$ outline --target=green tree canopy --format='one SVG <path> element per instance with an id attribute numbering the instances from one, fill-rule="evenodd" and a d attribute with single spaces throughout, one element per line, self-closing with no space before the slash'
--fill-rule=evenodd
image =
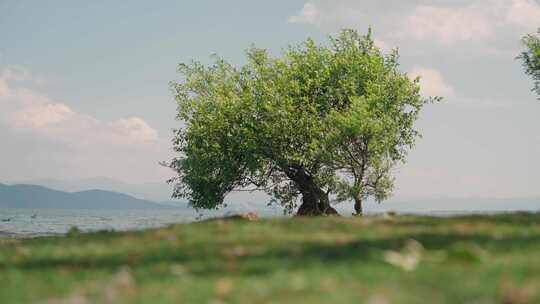
<path id="1" fill-rule="evenodd" d="M 540 96 L 540 38 L 538 35 L 530 34 L 521 39 L 526 48 L 526 50 L 521 53 L 521 55 L 517 57 L 522 60 L 526 73 L 531 76 L 534 81 L 534 86 L 533 90 Z M 540 29 L 537 33 L 540 34 Z"/>
<path id="2" fill-rule="evenodd" d="M 412 80 L 404 73 L 399 72 L 397 50 L 384 55 L 374 44 L 370 31 L 365 37 L 352 30 L 343 30 L 337 37 L 330 37 L 328 45 L 319 45 L 310 39 L 303 43 L 286 49 L 281 57 L 271 57 L 266 50 L 254 48 L 247 50 L 247 63 L 241 67 L 236 67 L 219 58 L 209 67 L 196 62 L 178 65 L 182 80 L 172 84 L 178 105 L 177 117 L 184 125 L 175 132 L 173 143 L 177 156 L 168 165 L 179 174 L 170 181 L 176 184 L 174 197 L 188 199 L 193 207 L 207 209 L 220 208 L 227 194 L 236 190 L 263 190 L 290 211 L 298 210 L 298 215 L 319 215 L 336 213 L 330 203 L 330 197 L 340 201 L 354 201 L 357 213 L 362 213 L 362 201 L 371 196 L 380 202 L 390 196 L 393 186 L 392 170 L 397 163 L 404 162 L 407 153 L 420 135 L 414 125 L 424 104 L 431 100 L 420 97 L 419 78 Z"/>

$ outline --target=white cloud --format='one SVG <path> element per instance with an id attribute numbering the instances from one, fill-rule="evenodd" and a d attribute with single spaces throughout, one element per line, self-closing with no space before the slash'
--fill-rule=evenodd
<path id="1" fill-rule="evenodd" d="M 14 121 L 17 126 L 29 127 L 39 129 L 48 127 L 52 125 L 58 124 L 66 120 L 71 116 L 76 115 L 70 108 L 63 104 L 50 104 L 39 104 L 29 107 L 24 108 L 13 115 Z"/>
<path id="2" fill-rule="evenodd" d="M 47 157 L 58 160 L 63 169 L 70 167 L 71 174 L 90 173 L 85 177 L 98 176 L 108 176 L 126 180 L 138 174 L 141 178 L 167 178 L 171 174 L 163 174 L 163 168 L 159 167 L 158 162 L 168 159 L 167 151 L 168 141 L 160 137 L 157 130 L 153 128 L 141 117 L 133 116 L 108 122 L 96 118 L 90 115 L 76 111 L 65 103 L 53 101 L 45 94 L 27 86 L 28 82 L 34 82 L 33 76 L 27 71 L 19 68 L 15 69 L 8 67 L 0 71 L 0 136 L 7 137 L 7 142 L 25 142 L 27 146 L 41 141 L 38 152 L 12 143 L 6 153 L 15 155 L 18 153 L 27 154 L 38 153 L 39 165 L 34 162 L 36 168 L 45 167 L 44 171 L 56 172 L 40 159 Z M 17 174 L 17 169 L 10 160 L 3 158 L 0 162 L 0 166 L 7 171 L 11 167 L 13 174 Z M 121 172 L 120 168 L 125 168 L 125 175 Z"/>
<path id="3" fill-rule="evenodd" d="M 4 79 L 0 78 L 0 98 L 7 97 L 10 93 L 9 88 L 7 83 Z"/>
<path id="4" fill-rule="evenodd" d="M 512 3 L 508 12 L 506 19 L 508 23 L 520 26 L 529 29 L 533 30 L 540 26 L 540 6 L 535 2 L 531 0 L 511 0 Z"/>
<path id="5" fill-rule="evenodd" d="M 299 13 L 290 17 L 288 22 L 299 24 L 308 24 L 320 27 L 328 31 L 333 31 L 346 27 L 354 28 L 364 31 L 369 26 L 373 26 L 382 39 L 392 44 L 402 45 L 411 42 L 422 42 L 435 45 L 447 46 L 466 45 L 489 45 L 486 50 L 496 45 L 507 46 L 509 39 L 518 41 L 520 36 L 527 32 L 540 26 L 540 5 L 532 0 L 482 0 L 460 1 L 447 0 L 435 1 L 392 1 L 388 0 L 368 1 L 342 0 L 312 0 L 305 3 Z"/>
<path id="6" fill-rule="evenodd" d="M 29 71 L 25 68 L 21 66 L 14 65 L 10 65 L 2 70 L 0 73 L 0 78 L 5 80 L 8 81 L 21 81 L 30 80 L 34 79 L 31 75 Z"/>
<path id="7" fill-rule="evenodd" d="M 306 24 L 319 24 L 320 20 L 321 13 L 320 12 L 316 5 L 310 2 L 306 2 L 298 15 L 293 16 L 289 17 L 289 22 L 291 23 Z"/>
<path id="8" fill-rule="evenodd" d="M 405 28 L 416 40 L 422 40 L 437 41 L 442 44 L 447 45 L 468 41 L 491 39 L 494 34 L 492 26 L 487 16 L 485 16 L 483 11 L 473 6 L 461 8 L 454 8 L 427 6 L 419 5 L 407 19 L 405 24 Z"/>
<path id="9" fill-rule="evenodd" d="M 11 90 L 9 85 L 8 82 L 12 81 L 16 81 L 23 80 L 24 76 L 20 73 L 24 71 L 18 67 L 10 66 L 0 71 L 0 98 L 5 98 L 11 95 Z"/>
<path id="10" fill-rule="evenodd" d="M 46 95 L 23 86 L 12 86 L 11 83 L 27 80 L 32 78 L 27 70 L 20 68 L 6 68 L 1 72 L 0 84 L 2 107 L 0 109 L 3 114 L 2 122 L 12 128 L 22 128 L 75 144 L 80 139 L 92 138 L 96 141 L 100 141 L 118 145 L 155 142 L 159 141 L 158 132 L 140 117 L 129 117 L 110 122 L 103 122 L 89 115 L 74 111 L 66 104 L 52 101 Z"/>
<path id="11" fill-rule="evenodd" d="M 409 74 L 411 78 L 415 78 L 420 76 L 421 94 L 425 96 L 433 96 L 450 97 L 454 96 L 455 92 L 454 88 L 445 81 L 440 71 L 435 69 L 416 67 Z"/>
<path id="12" fill-rule="evenodd" d="M 148 125 L 148 123 L 141 118 L 137 117 L 130 117 L 125 119 L 121 119 L 117 121 L 112 123 L 111 126 L 116 133 L 124 137 L 133 141 L 152 142 L 157 142 L 159 139 L 157 131 Z"/>
<path id="13" fill-rule="evenodd" d="M 415 39 L 423 41 L 435 41 L 445 45 L 451 45 L 468 42 L 474 43 L 491 42 L 498 40 L 503 43 L 509 36 L 518 39 L 522 34 L 522 30 L 528 31 L 536 29 L 540 24 L 540 5 L 534 1 L 530 0 L 476 0 L 462 6 L 457 6 L 448 1 L 446 5 L 432 6 L 418 5 L 407 19 L 405 27 Z"/>

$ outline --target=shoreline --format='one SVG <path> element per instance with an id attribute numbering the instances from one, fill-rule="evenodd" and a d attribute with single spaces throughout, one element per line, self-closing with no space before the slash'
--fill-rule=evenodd
<path id="1" fill-rule="evenodd" d="M 74 298 L 80 303 L 275 303 L 361 303 L 370 298 L 385 297 L 383 303 L 518 303 L 507 299 L 516 294 L 527 294 L 528 300 L 519 303 L 540 303 L 540 260 L 532 258 L 540 249 L 540 213 L 514 213 L 510 214 L 459 216 L 449 217 L 393 215 L 357 217 L 330 217 L 245 220 L 237 218 L 173 225 L 161 228 L 113 233 L 72 233 L 67 236 L 35 239 L 0 239 L 0 278 L 7 283 L 0 286 L 0 299 L 7 303 L 74 303 Z"/>
<path id="2" fill-rule="evenodd" d="M 383 212 L 371 212 L 364 215 L 361 219 L 366 220 L 412 218 L 418 218 L 431 219 L 435 218 L 446 219 L 459 219 L 471 217 L 493 217 L 500 216 L 539 215 L 540 211 L 461 211 L 458 210 L 454 211 L 440 211 L 418 212 L 395 212 L 391 211 Z M 81 229 L 75 225 L 71 226 L 78 228 L 81 234 L 93 234 L 106 231 L 118 233 L 149 232 L 173 226 L 197 224 L 212 221 L 222 221 L 241 220 L 243 213 L 239 213 L 232 216 L 225 216 L 207 217 L 197 220 L 193 219 L 189 221 L 183 220 L 176 222 L 167 222 L 157 226 L 122 229 L 107 228 L 99 229 Z M 40 231 L 31 231 L 17 232 L 0 230 L 0 239 L 27 239 L 51 237 L 64 237 L 69 234 L 69 230 L 62 232 Z M 264 220 L 289 219 L 296 219 L 297 217 L 291 216 L 267 217 L 263 216 L 254 221 Z M 337 218 L 349 219 L 355 217 L 348 214 L 342 214 Z M 303 219 L 316 219 L 322 217 L 300 217 Z"/>

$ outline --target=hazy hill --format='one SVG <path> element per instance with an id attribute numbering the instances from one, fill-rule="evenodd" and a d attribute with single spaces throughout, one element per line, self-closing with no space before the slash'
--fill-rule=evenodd
<path id="1" fill-rule="evenodd" d="M 127 208 L 143 209 L 160 207 L 167 205 L 184 207 L 187 203 L 178 201 L 166 200 L 171 191 L 167 184 L 128 184 L 105 178 L 94 178 L 90 179 L 69 181 L 49 180 L 36 181 L 30 185 L 26 183 L 13 186 L 0 185 L 0 207 L 7 207 L 16 204 L 20 206 L 28 205 L 32 208 L 38 208 L 36 204 L 43 206 L 51 205 L 57 208 L 96 208 L 122 209 Z M 540 198 L 450 198 L 428 198 L 406 199 L 395 198 L 380 204 L 370 201 L 365 202 L 365 211 L 369 213 L 393 210 L 398 212 L 423 213 L 451 211 L 460 212 L 531 211 L 540 211 Z M 266 195 L 259 193 L 242 193 L 232 193 L 227 199 L 228 207 L 218 211 L 204 211 L 205 214 L 216 215 L 230 213 L 239 213 L 253 211 L 265 216 L 275 216 L 283 214 L 280 208 L 266 206 L 269 199 Z M 337 208 L 342 215 L 349 215 L 353 212 L 351 203 L 337 204 Z M 8 195 L 7 188 L 10 190 Z"/>
<path id="2" fill-rule="evenodd" d="M 79 192 L 94 189 L 99 189 L 114 192 L 124 193 L 140 199 L 154 201 L 171 201 L 172 187 L 164 182 L 160 183 L 148 183 L 132 184 L 105 177 L 95 177 L 93 178 L 88 178 L 68 180 L 47 179 L 16 181 L 6 181 L 10 184 L 26 184 L 37 185 L 60 191 L 69 192 Z"/>
<path id="3" fill-rule="evenodd" d="M 8 185 L 0 184 L 0 208 L 48 208 L 71 209 L 152 209 L 175 208 L 159 204 L 146 200 L 137 199 L 131 196 L 115 192 L 99 190 L 91 190 L 76 192 L 66 192 L 54 190 L 40 186 L 23 184 L 13 185 Z"/>

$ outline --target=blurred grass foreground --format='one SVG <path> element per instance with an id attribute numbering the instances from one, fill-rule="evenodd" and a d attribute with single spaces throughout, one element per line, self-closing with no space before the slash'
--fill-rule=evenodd
<path id="1" fill-rule="evenodd" d="M 371 304 L 410 303 L 540 303 L 540 214 L 512 214 L 442 218 L 405 216 L 348 218 L 329 217 L 270 220 L 214 220 L 137 232 L 104 232 L 81 234 L 74 231 L 67 236 L 30 239 L 0 239 L 0 303 L 367 303 Z"/>

